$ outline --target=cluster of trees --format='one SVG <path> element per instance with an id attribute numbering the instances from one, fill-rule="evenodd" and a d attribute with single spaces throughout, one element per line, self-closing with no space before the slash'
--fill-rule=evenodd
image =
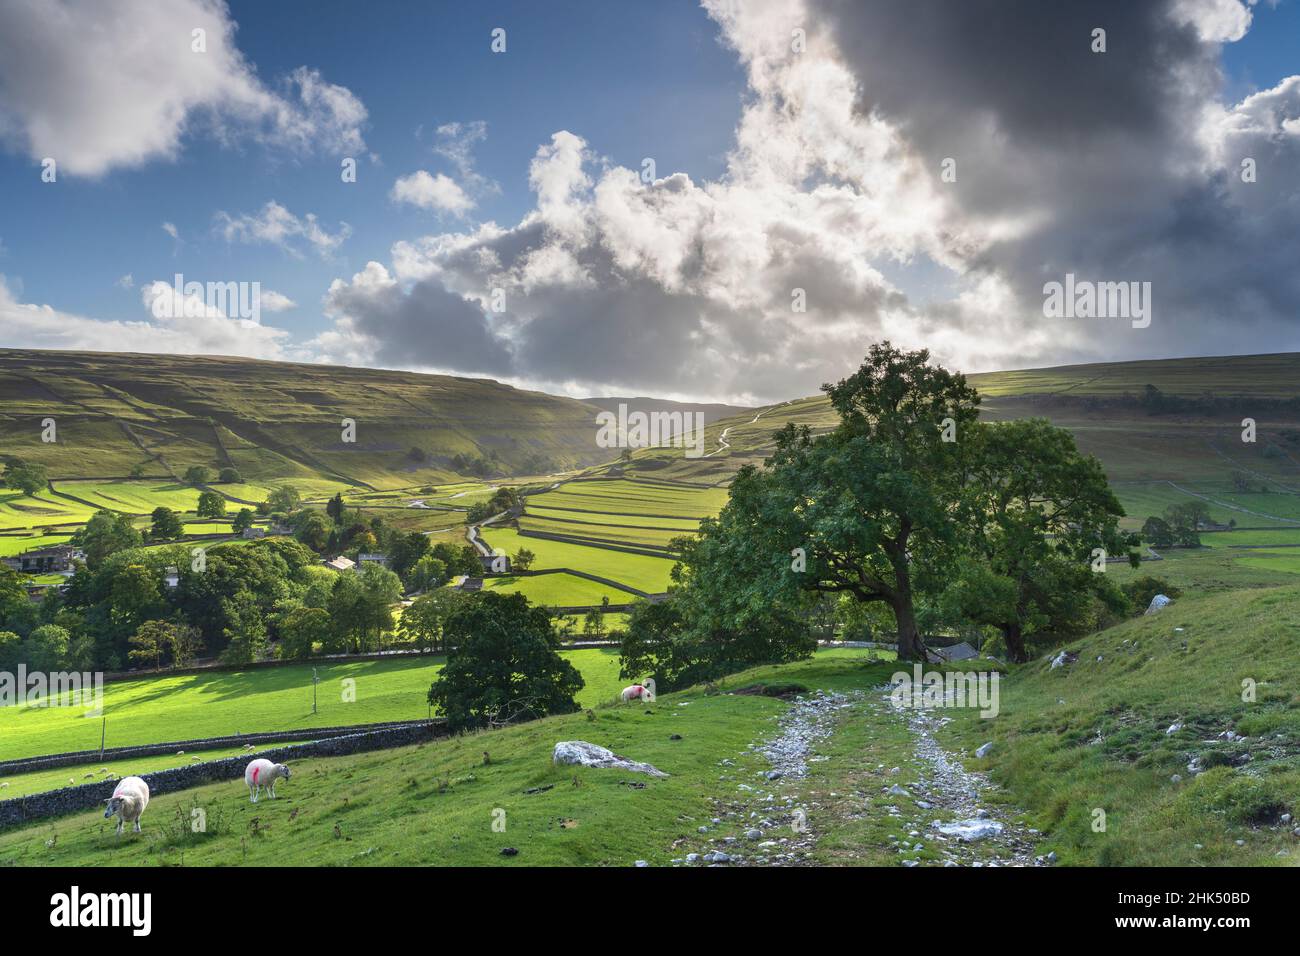
<path id="1" fill-rule="evenodd" d="M 497 477 L 505 474 L 507 469 L 505 463 L 500 457 L 497 451 L 493 450 L 485 456 L 462 453 L 458 453 L 452 456 L 451 461 L 452 468 L 459 473 L 482 478 Z"/>
<path id="2" fill-rule="evenodd" d="M 1162 516 L 1148 516 L 1141 529 L 1141 539 L 1154 547 L 1201 547 L 1199 529 L 1210 522 L 1210 512 L 1207 504 L 1199 499 L 1169 505 Z"/>
<path id="3" fill-rule="evenodd" d="M 3 476 L 4 486 L 31 495 L 47 489 L 49 480 L 46 467 L 38 463 L 28 463 L 17 457 L 12 457 L 8 460 Z"/>
<path id="4" fill-rule="evenodd" d="M 1138 540 L 1117 527 L 1123 513 L 1096 458 L 1080 454 L 1070 433 L 1039 419 L 992 423 L 978 421 L 979 396 L 963 377 L 931 364 L 927 351 L 900 351 L 886 342 L 873 347 L 858 373 L 825 389 L 842 421 L 832 432 L 814 437 L 809 428 L 789 425 L 776 436 L 776 451 L 763 468 L 742 467 L 720 516 L 703 522 L 699 537 L 674 542 L 681 552 L 669 600 L 635 609 L 624 638 L 623 673 L 627 677 L 651 674 L 662 688 L 676 687 L 753 664 L 790 660 L 810 653 L 816 640 L 807 622 L 825 596 L 888 609 L 902 659 L 925 659 L 924 630 L 975 627 L 999 635 L 1011 660 L 1026 661 L 1030 636 L 1074 634 L 1127 607 L 1123 594 L 1102 574 L 1107 556 L 1128 556 Z"/>
<path id="5" fill-rule="evenodd" d="M 128 548 L 107 555 L 79 570 L 62 593 L 50 588 L 38 605 L 29 601 L 20 576 L 6 568 L 0 571 L 0 631 L 8 632 L 0 659 L 53 669 L 122 669 L 130 663 L 181 666 L 199 656 L 218 656 L 230 663 L 245 663 L 274 656 L 306 657 L 314 653 L 360 653 L 383 649 L 394 629 L 393 607 L 402 595 L 398 575 L 371 563 L 352 573 L 338 574 L 321 566 L 315 552 L 288 538 L 266 538 L 241 547 L 213 547 L 196 561 L 187 547 Z M 178 570 L 177 585 L 169 588 L 165 577 L 169 566 Z"/>
<path id="6" fill-rule="evenodd" d="M 496 515 L 514 508 L 523 507 L 523 497 L 516 488 L 508 487 L 502 487 L 497 489 L 489 499 L 472 505 L 467 509 L 466 524 L 476 524 Z"/>

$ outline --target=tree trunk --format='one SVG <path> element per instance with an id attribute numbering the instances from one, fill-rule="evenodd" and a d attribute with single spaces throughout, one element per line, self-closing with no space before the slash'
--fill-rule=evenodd
<path id="1" fill-rule="evenodd" d="M 1009 660 L 1014 663 L 1024 663 L 1028 661 L 1028 656 L 1019 622 L 1015 622 L 1001 627 L 1007 648 Z"/>
<path id="2" fill-rule="evenodd" d="M 917 660 L 926 663 L 927 657 L 925 642 L 917 626 L 911 600 L 910 593 L 906 593 L 893 607 L 896 619 L 898 644 L 897 656 L 899 660 Z"/>

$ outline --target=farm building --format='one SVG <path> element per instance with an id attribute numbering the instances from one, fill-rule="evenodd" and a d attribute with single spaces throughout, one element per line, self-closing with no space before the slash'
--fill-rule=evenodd
<path id="1" fill-rule="evenodd" d="M 357 563 L 360 565 L 370 563 L 378 564 L 382 567 L 387 567 L 387 558 L 386 554 L 380 553 L 359 553 Z"/>
<path id="2" fill-rule="evenodd" d="M 510 558 L 505 555 L 480 555 L 479 559 L 485 574 L 507 574 L 511 572 L 511 565 Z"/>
<path id="3" fill-rule="evenodd" d="M 353 561 L 345 556 L 341 555 L 333 559 L 324 562 L 326 567 L 340 572 L 354 569 L 356 565 Z"/>
<path id="4" fill-rule="evenodd" d="M 243 539 L 257 539 L 265 537 L 266 531 L 263 527 L 251 526 L 243 530 L 242 535 Z"/>
<path id="5" fill-rule="evenodd" d="M 16 556 L 3 558 L 3 563 L 13 569 L 23 573 L 54 573 L 72 570 L 73 561 L 85 561 L 85 552 L 70 545 L 62 544 L 25 552 Z"/>

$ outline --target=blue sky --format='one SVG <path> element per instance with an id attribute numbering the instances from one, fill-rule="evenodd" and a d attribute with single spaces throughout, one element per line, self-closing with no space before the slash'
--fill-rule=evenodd
<path id="1" fill-rule="evenodd" d="M 451 3 L 227 0 L 6 0 L 0 7 L 0 347 L 208 353 L 482 375 L 569 395 L 634 393 L 751 404 L 805 395 L 852 370 L 872 343 L 887 338 L 970 372 L 1119 359 L 1300 350 L 1300 0 L 1094 0 L 1082 5 L 1023 0 L 910 0 L 906 3 L 762 0 Z M 1156 318 L 1142 328 L 1112 321 L 1064 323 L 1046 315 L 1043 289 L 1068 274 L 1096 281 L 1150 283 Z M 261 283 L 260 323 L 207 305 L 188 315 L 159 286 L 181 272 L 187 281 Z M 1102 56 L 1090 48 L 1091 30 L 1102 24 L 1113 41 Z M 341 158 L 357 158 L 358 182 L 340 180 Z M 58 182 L 41 182 L 43 158 L 58 162 Z M 493 29 L 506 30 L 506 52 L 491 51 Z M 1244 159 L 1258 164 L 1257 180 L 1240 178 Z"/>
<path id="2" fill-rule="evenodd" d="M 365 4 L 238 1 L 230 3 L 239 48 L 268 85 L 306 63 L 356 94 L 370 111 L 364 139 L 379 161 L 361 160 L 356 184 L 342 184 L 336 157 L 291 155 L 245 142 L 228 148 L 201 132 L 188 137 L 180 157 L 88 180 L 65 176 L 55 185 L 40 182 L 40 166 L 22 154 L 0 153 L 1 274 L 22 284 L 23 299 L 106 319 L 137 320 L 144 316 L 139 291 L 115 285 L 127 273 L 138 283 L 181 274 L 200 281 L 255 279 L 298 302 L 300 307 L 276 318 L 277 325 L 305 335 L 325 327 L 318 302 L 332 278 L 349 276 L 371 259 L 386 260 L 391 243 L 439 227 L 438 216 L 387 199 L 395 178 L 418 169 L 453 174 L 448 162 L 432 152 L 435 128 L 446 123 L 484 121 L 487 137 L 474 150 L 477 171 L 500 186 L 482 197 L 474 218 L 514 224 L 533 203 L 527 180 L 529 159 L 559 129 L 585 134 L 594 151 L 635 169 L 649 155 L 663 168 L 688 171 L 697 181 L 721 175 L 745 83 L 734 53 L 718 44 L 718 28 L 696 3 L 671 0 L 634 8 L 619 4 L 427 4 L 382 0 Z M 272 198 L 296 214 L 315 213 L 328 230 L 345 221 L 353 231 L 336 255 L 296 257 L 266 245 L 232 245 L 213 233 L 215 212 L 253 213 Z M 490 52 L 491 30 L 507 29 L 507 53 Z M 163 221 L 176 225 L 181 242 L 162 232 Z"/>

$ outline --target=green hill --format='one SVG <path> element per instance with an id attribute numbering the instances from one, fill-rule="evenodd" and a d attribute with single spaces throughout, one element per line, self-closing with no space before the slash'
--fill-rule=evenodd
<path id="1" fill-rule="evenodd" d="M 499 459 L 501 473 L 539 473 L 592 464 L 608 455 L 595 447 L 597 409 L 574 400 L 521 390 L 490 380 L 378 370 L 213 357 L 0 350 L 0 440 L 6 453 L 45 464 L 53 478 L 126 477 L 137 465 L 153 476 L 180 475 L 188 466 L 237 467 L 246 480 L 325 478 L 363 486 L 396 487 L 454 478 L 453 456 Z M 57 443 L 41 441 L 43 419 L 56 420 Z M 342 441 L 342 419 L 356 421 L 355 443 Z"/>

